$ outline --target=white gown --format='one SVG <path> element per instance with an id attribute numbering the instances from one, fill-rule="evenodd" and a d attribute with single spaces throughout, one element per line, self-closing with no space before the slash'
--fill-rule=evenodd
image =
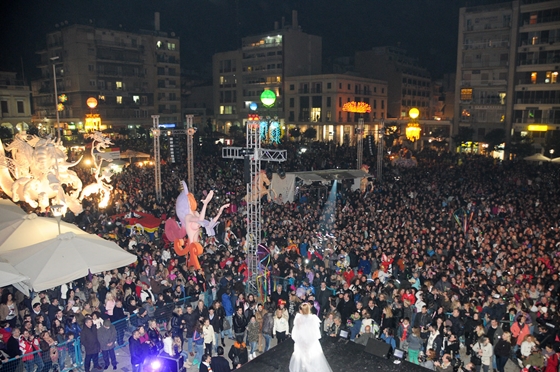
<path id="1" fill-rule="evenodd" d="M 322 347 L 319 340 L 321 338 L 320 327 L 321 320 L 314 314 L 304 315 L 298 313 L 294 320 L 294 324 L 291 335 L 294 342 L 294 351 L 291 357 L 289 368 L 290 372 L 333 372 L 327 361 L 323 353 Z"/>

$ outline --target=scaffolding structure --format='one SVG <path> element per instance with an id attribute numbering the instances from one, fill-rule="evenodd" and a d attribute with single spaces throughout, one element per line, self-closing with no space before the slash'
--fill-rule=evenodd
<path id="1" fill-rule="evenodd" d="M 155 192 L 157 201 L 161 201 L 162 197 L 161 176 L 161 164 L 160 143 L 160 139 L 161 131 L 159 128 L 159 115 L 152 115 L 153 123 L 152 134 L 153 138 L 154 154 Z"/>
<path id="2" fill-rule="evenodd" d="M 259 273 L 259 262 L 257 254 L 258 247 L 261 242 L 262 220 L 262 213 L 261 198 L 259 193 L 258 186 L 254 181 L 258 179 L 261 171 L 261 161 L 283 162 L 287 160 L 287 154 L 286 150 L 261 149 L 260 124 L 260 118 L 251 116 L 246 125 L 246 147 L 226 147 L 222 149 L 222 157 L 230 159 L 245 159 L 245 166 L 249 167 L 248 171 L 249 179 L 246 185 L 247 193 L 247 231 L 246 235 L 247 249 L 247 264 L 249 273 L 247 285 L 248 293 L 257 294 L 257 277 Z"/>

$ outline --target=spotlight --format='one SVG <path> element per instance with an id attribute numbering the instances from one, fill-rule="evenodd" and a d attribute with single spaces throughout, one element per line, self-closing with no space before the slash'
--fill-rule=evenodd
<path id="1" fill-rule="evenodd" d="M 159 370 L 161 367 L 161 363 L 158 359 L 154 360 L 150 363 L 150 367 L 155 371 L 155 370 Z"/>

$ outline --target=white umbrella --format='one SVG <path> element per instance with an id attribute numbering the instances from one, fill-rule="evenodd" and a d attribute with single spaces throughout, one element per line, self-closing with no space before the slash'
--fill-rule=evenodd
<path id="1" fill-rule="evenodd" d="M 540 162 L 545 161 L 549 162 L 551 159 L 539 153 L 533 155 L 525 157 L 524 160 L 531 161 L 538 161 Z"/>
<path id="2" fill-rule="evenodd" d="M 58 235 L 58 225 L 55 218 L 39 217 L 35 214 L 26 214 L 18 218 L 6 221 L 0 220 L 0 253 L 17 249 L 42 242 L 53 238 Z M 72 232 L 79 234 L 88 234 L 76 226 L 65 222 L 61 221 L 60 226 L 61 233 Z"/>
<path id="3" fill-rule="evenodd" d="M 9 263 L 7 262 L 0 261 L 0 287 L 3 287 L 29 279 L 28 277 L 22 274 Z"/>
<path id="4" fill-rule="evenodd" d="M 0 223 L 16 219 L 20 219 L 27 214 L 22 210 L 19 206 L 15 204 L 11 201 L 6 199 L 0 199 Z"/>
<path id="5" fill-rule="evenodd" d="M 552 159 L 551 162 L 554 163 L 560 163 L 560 157 L 559 157 Z"/>
<path id="6" fill-rule="evenodd" d="M 19 271 L 30 278 L 28 284 L 36 291 L 46 290 L 85 276 L 91 271 L 93 273 L 111 270 L 128 265 L 136 261 L 137 257 L 125 251 L 113 242 L 101 238 L 95 235 L 78 234 L 68 232 L 45 241 L 15 250 L 0 253 L 0 258 L 4 259 L 10 263 Z"/>

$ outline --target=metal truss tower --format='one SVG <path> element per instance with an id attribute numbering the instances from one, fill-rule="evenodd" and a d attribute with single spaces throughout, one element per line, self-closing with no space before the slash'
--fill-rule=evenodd
<path id="1" fill-rule="evenodd" d="M 187 181 L 189 192 L 194 193 L 195 188 L 194 175 L 194 166 L 193 143 L 193 139 L 197 129 L 193 127 L 193 119 L 194 115 L 186 115 L 186 129 L 187 137 L 186 135 L 187 145 Z"/>
<path id="2" fill-rule="evenodd" d="M 153 123 L 152 133 L 153 137 L 154 155 L 154 162 L 155 184 L 155 188 L 156 200 L 161 201 L 162 197 L 161 174 L 161 164 L 160 143 L 160 139 L 161 131 L 159 128 L 159 115 L 152 115 Z"/>
<path id="3" fill-rule="evenodd" d="M 249 293 L 257 294 L 257 277 L 259 272 L 257 252 L 258 247 L 261 242 L 262 218 L 261 198 L 256 181 L 261 171 L 261 161 L 283 162 L 287 160 L 287 150 L 274 150 L 261 148 L 260 128 L 260 117 L 251 114 L 246 126 L 246 147 L 227 147 L 222 149 L 222 157 L 230 159 L 247 159 L 248 161 L 250 179 L 246 186 L 247 192 L 247 232 L 246 236 L 247 246 L 247 262 L 249 273 L 249 277 L 247 285 Z"/>

